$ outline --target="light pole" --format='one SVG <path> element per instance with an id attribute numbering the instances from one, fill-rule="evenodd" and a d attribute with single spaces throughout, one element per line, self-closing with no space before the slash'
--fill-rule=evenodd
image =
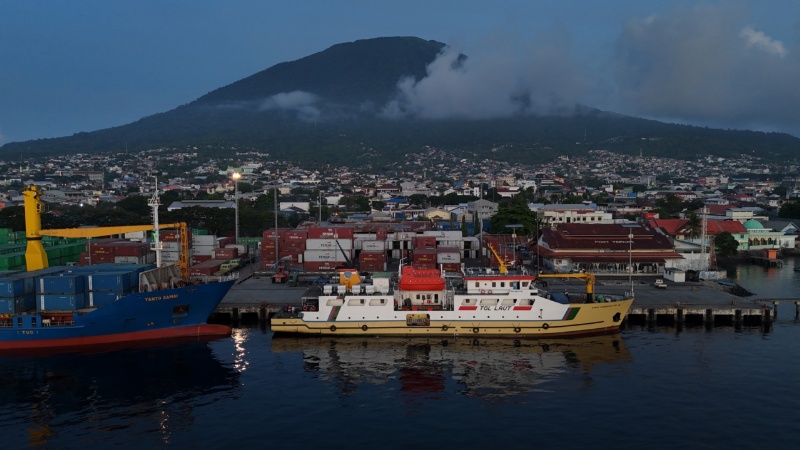
<path id="1" fill-rule="evenodd" d="M 631 296 L 633 296 L 632 271 L 633 273 L 632 258 L 632 249 L 633 235 L 632 230 L 629 230 L 629 236 L 628 234 L 629 242 L 629 264 L 628 268 L 629 274 L 629 283 L 631 291 Z"/>
<path id="2" fill-rule="evenodd" d="M 239 198 L 238 191 L 238 182 L 242 175 L 238 172 L 233 172 L 231 176 L 234 181 L 235 185 L 235 243 L 238 244 L 239 236 L 239 212 L 238 203 Z"/>

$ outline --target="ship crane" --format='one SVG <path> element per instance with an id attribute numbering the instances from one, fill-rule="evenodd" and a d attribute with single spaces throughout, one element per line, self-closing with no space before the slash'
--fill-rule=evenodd
<path id="1" fill-rule="evenodd" d="M 160 246 L 158 242 L 158 230 L 166 228 L 178 229 L 181 246 L 181 253 L 177 264 L 181 277 L 187 280 L 189 279 L 189 247 L 187 227 L 185 222 L 181 222 L 169 224 L 158 224 L 157 208 L 158 206 L 157 191 L 154 195 L 155 205 L 152 198 L 148 203 L 154 210 L 154 224 L 142 225 L 60 229 L 43 230 L 41 224 L 41 213 L 44 212 L 46 194 L 44 190 L 37 186 L 32 185 L 23 190 L 27 245 L 25 257 L 28 272 L 49 267 L 48 257 L 42 243 L 42 236 L 49 236 L 69 238 L 90 238 L 108 236 L 141 231 L 156 231 L 156 240 L 154 247 L 157 253 L 158 263 L 160 267 Z"/>
<path id="2" fill-rule="evenodd" d="M 581 273 L 570 273 L 536 274 L 537 278 L 576 278 L 584 281 L 586 286 L 586 303 L 593 303 L 594 301 L 593 297 L 594 289 L 594 285 L 596 280 L 594 275 L 588 272 Z"/>

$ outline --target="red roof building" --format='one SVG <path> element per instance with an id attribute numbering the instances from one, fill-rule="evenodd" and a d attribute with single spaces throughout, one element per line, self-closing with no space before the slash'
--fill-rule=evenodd
<path id="1" fill-rule="evenodd" d="M 606 224 L 560 224 L 556 227 L 544 230 L 538 245 L 532 250 L 541 257 L 543 267 L 558 272 L 567 272 L 577 270 L 586 270 L 593 273 L 613 273 L 628 274 L 629 261 L 633 266 L 634 273 L 663 273 L 665 267 L 671 267 L 669 260 L 682 259 L 682 256 L 675 251 L 671 242 L 667 236 L 652 229 L 636 225 Z"/>

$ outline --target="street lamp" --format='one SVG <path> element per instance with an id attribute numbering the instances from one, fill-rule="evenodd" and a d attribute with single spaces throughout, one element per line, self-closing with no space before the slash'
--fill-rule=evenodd
<path id="1" fill-rule="evenodd" d="M 239 212 L 238 203 L 239 198 L 238 191 L 238 182 L 242 175 L 238 172 L 233 172 L 231 176 L 234 181 L 235 185 L 235 243 L 238 244 L 239 238 Z"/>

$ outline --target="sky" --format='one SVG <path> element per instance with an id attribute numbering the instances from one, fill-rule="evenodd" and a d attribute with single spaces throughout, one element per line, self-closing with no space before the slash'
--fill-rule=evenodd
<path id="1" fill-rule="evenodd" d="M 681 1 L 675 0 L 230 0 L 71 0 L 6 0 L 0 3 L 0 143 L 64 136 L 122 125 L 190 102 L 207 93 L 282 62 L 299 59 L 339 43 L 385 36 L 413 36 L 449 45 L 430 67 L 424 80 L 399 79 L 397 97 L 379 109 L 385 117 L 488 118 L 520 114 L 563 113 L 576 103 L 613 112 L 663 121 L 719 128 L 785 132 L 800 137 L 800 0 Z M 460 52 L 469 57 L 465 65 L 455 68 L 449 62 Z"/>

